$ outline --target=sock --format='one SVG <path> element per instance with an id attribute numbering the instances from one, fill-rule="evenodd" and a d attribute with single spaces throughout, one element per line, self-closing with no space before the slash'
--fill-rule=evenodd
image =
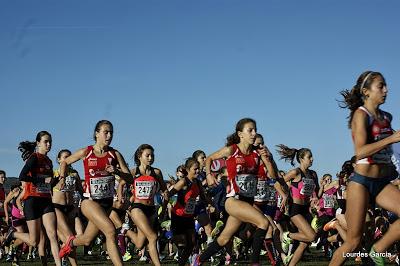
<path id="1" fill-rule="evenodd" d="M 213 240 L 214 239 L 210 236 L 208 236 L 207 239 L 207 244 L 210 244 Z"/>
<path id="2" fill-rule="evenodd" d="M 251 256 L 251 262 L 254 263 L 259 263 L 259 259 L 261 250 L 263 243 L 267 230 L 259 228 L 257 228 L 253 236 L 253 252 Z"/>
<path id="3" fill-rule="evenodd" d="M 215 241 L 214 241 L 208 245 L 207 249 L 200 255 L 199 260 L 200 262 L 204 262 L 209 260 L 211 257 L 212 256 L 222 249 L 222 246 L 219 245 L 216 239 Z"/>

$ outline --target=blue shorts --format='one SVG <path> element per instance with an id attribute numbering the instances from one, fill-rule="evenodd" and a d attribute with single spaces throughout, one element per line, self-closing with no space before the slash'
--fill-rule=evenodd
<path id="1" fill-rule="evenodd" d="M 376 197 L 384 188 L 387 185 L 394 179 L 392 178 L 373 178 L 365 176 L 363 176 L 355 172 L 354 171 L 354 175 L 350 177 L 349 181 L 352 181 L 362 185 L 368 190 L 371 200 L 373 201 Z"/>

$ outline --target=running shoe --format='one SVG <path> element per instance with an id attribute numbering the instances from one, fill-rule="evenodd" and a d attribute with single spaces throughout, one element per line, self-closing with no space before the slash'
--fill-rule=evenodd
<path id="1" fill-rule="evenodd" d="M 282 248 L 285 253 L 287 253 L 289 249 L 290 244 L 292 243 L 292 239 L 288 237 L 289 233 L 288 231 L 283 233 L 282 244 Z"/>
<path id="2" fill-rule="evenodd" d="M 214 229 L 212 230 L 211 235 L 213 238 L 219 234 L 220 232 L 221 227 L 225 224 L 220 220 L 218 220 L 216 224 Z"/>
<path id="3" fill-rule="evenodd" d="M 123 261 L 125 262 L 128 261 L 132 259 L 132 254 L 131 256 L 130 252 L 127 251 L 127 253 L 126 251 L 123 257 Z"/>
<path id="4" fill-rule="evenodd" d="M 6 262 L 12 262 L 14 259 L 15 254 L 15 250 L 12 244 L 9 248 L 9 251 L 6 257 Z"/>
<path id="5" fill-rule="evenodd" d="M 10 246 L 11 243 L 14 239 L 14 235 L 15 229 L 13 227 L 9 227 L 9 229 L 7 233 L 4 241 L 3 242 L 3 246 Z"/>
<path id="6" fill-rule="evenodd" d="M 139 260 L 140 261 L 147 261 L 147 259 L 148 259 L 146 255 L 144 255 L 140 257 Z"/>
<path id="7" fill-rule="evenodd" d="M 337 221 L 335 217 L 334 219 L 324 225 L 323 230 L 326 231 L 332 230 L 336 228 L 335 227 L 337 223 Z"/>
<path id="8" fill-rule="evenodd" d="M 192 258 L 192 262 L 191 266 L 200 266 L 201 264 L 200 259 L 199 261 L 200 255 L 198 254 L 194 254 Z"/>
<path id="9" fill-rule="evenodd" d="M 60 249 L 59 253 L 59 257 L 62 258 L 68 255 L 72 252 L 72 242 L 76 237 L 74 235 L 70 235 L 72 236 L 69 236 L 64 246 Z"/>
<path id="10" fill-rule="evenodd" d="M 374 262 L 376 266 L 383 266 L 385 265 L 385 261 L 384 257 L 378 255 L 380 254 L 374 250 L 373 246 L 372 246 L 370 251 L 369 254 L 370 259 Z"/>

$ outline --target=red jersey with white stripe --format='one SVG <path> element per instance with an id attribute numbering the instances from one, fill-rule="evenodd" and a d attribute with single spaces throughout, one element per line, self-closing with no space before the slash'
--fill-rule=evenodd
<path id="1" fill-rule="evenodd" d="M 382 120 L 378 120 L 374 118 L 370 112 L 363 106 L 359 107 L 359 109 L 365 112 L 368 116 L 367 139 L 368 144 L 376 142 L 385 138 L 393 134 L 393 130 L 391 124 L 392 117 L 389 113 L 379 110 L 378 111 L 382 116 Z M 392 158 L 393 153 L 392 146 L 388 144 L 388 146 L 384 148 L 376 153 L 363 159 L 357 160 L 356 164 L 392 164 Z"/>
<path id="2" fill-rule="evenodd" d="M 261 157 L 259 153 L 255 150 L 246 155 L 242 153 L 237 145 L 233 144 L 231 147 L 233 152 L 231 156 L 226 160 L 226 164 L 228 175 L 227 197 L 231 197 L 239 194 L 250 198 L 255 196 L 257 191 L 257 176 L 260 174 L 265 176 L 265 172 L 263 168 L 260 164 Z"/>
<path id="3" fill-rule="evenodd" d="M 113 198 L 115 191 L 114 189 L 115 177 L 104 169 L 109 165 L 116 167 L 118 163 L 114 149 L 110 147 L 108 152 L 106 152 L 106 155 L 102 157 L 97 157 L 94 153 L 93 146 L 88 146 L 87 149 L 88 153 L 84 160 L 83 159 L 85 177 L 84 196 L 89 197 L 94 199 L 98 199 Z"/>

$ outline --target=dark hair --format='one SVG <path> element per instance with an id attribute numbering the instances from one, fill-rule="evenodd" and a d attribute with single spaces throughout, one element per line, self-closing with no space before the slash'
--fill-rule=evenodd
<path id="1" fill-rule="evenodd" d="M 348 160 L 343 163 L 341 171 L 341 176 L 347 175 L 348 176 L 353 173 L 354 169 L 353 165 L 354 161 L 351 159 L 352 160 Z"/>
<path id="2" fill-rule="evenodd" d="M 240 120 L 239 120 L 236 125 L 235 132 L 227 137 L 226 142 L 226 146 L 231 146 L 231 145 L 240 143 L 240 139 L 237 133 L 237 132 L 241 131 L 239 132 L 243 131 L 244 127 L 247 123 L 253 123 L 255 126 L 256 128 L 256 122 L 254 119 L 250 118 L 244 118 Z"/>
<path id="3" fill-rule="evenodd" d="M 101 120 L 97 122 L 95 127 L 93 135 L 93 139 L 96 141 L 96 132 L 99 132 L 102 125 L 109 125 L 113 131 L 113 126 L 111 122 L 107 120 Z"/>
<path id="4" fill-rule="evenodd" d="M 5 178 L 6 176 L 6 172 L 4 170 L 0 170 L 0 175 L 3 174 L 4 176 Z"/>
<path id="5" fill-rule="evenodd" d="M 15 189 L 16 188 L 18 188 L 22 185 L 21 182 L 19 182 L 13 185 L 11 185 L 10 189 L 11 191 Z"/>
<path id="6" fill-rule="evenodd" d="M 70 150 L 66 149 L 61 149 L 63 150 L 60 150 L 57 156 L 58 159 L 60 159 L 61 155 L 64 153 L 69 153 L 71 155 L 72 154 Z"/>
<path id="7" fill-rule="evenodd" d="M 28 141 L 24 141 L 19 143 L 18 150 L 22 153 L 21 157 L 24 161 L 28 159 L 32 154 L 35 151 L 37 142 L 40 142 L 41 138 L 46 135 L 50 137 L 51 139 L 51 135 L 49 132 L 45 131 L 41 131 L 37 133 L 35 142 Z"/>
<path id="8" fill-rule="evenodd" d="M 369 89 L 374 79 L 378 77 L 382 78 L 383 82 L 386 83 L 384 78 L 382 74 L 378 72 L 370 71 L 364 71 L 358 78 L 356 83 L 351 90 L 342 90 L 340 93 L 344 100 L 339 101 L 339 106 L 342 108 L 347 108 L 351 111 L 348 117 L 348 127 L 351 128 L 351 124 L 353 117 L 354 113 L 358 108 L 364 104 L 365 96 L 362 91 L 363 87 Z"/>
<path id="9" fill-rule="evenodd" d="M 154 154 L 154 149 L 151 145 L 147 144 L 141 144 L 137 149 L 134 154 L 134 161 L 137 166 L 140 166 L 140 162 L 139 158 L 140 158 L 142 154 L 145 149 L 150 149 Z"/>
<path id="10" fill-rule="evenodd" d="M 278 154 L 281 156 L 280 159 L 284 159 L 286 162 L 290 162 L 293 167 L 294 165 L 294 160 L 296 157 L 296 160 L 299 164 L 300 162 L 300 158 L 304 158 L 304 156 L 308 153 L 312 154 L 311 153 L 311 150 L 307 148 L 303 148 L 299 149 L 300 150 L 294 148 L 290 148 L 282 144 L 277 145 L 278 149 L 277 150 Z"/>
<path id="11" fill-rule="evenodd" d="M 192 159 L 193 157 L 196 161 L 200 155 L 204 154 L 205 156 L 205 152 L 201 150 L 195 150 L 197 151 L 193 152 L 192 157 Z"/>
<path id="12" fill-rule="evenodd" d="M 184 165 L 187 172 L 189 172 L 189 169 L 195 164 L 199 164 L 197 160 L 198 159 L 192 158 L 194 157 L 191 157 L 187 158 Z"/>

